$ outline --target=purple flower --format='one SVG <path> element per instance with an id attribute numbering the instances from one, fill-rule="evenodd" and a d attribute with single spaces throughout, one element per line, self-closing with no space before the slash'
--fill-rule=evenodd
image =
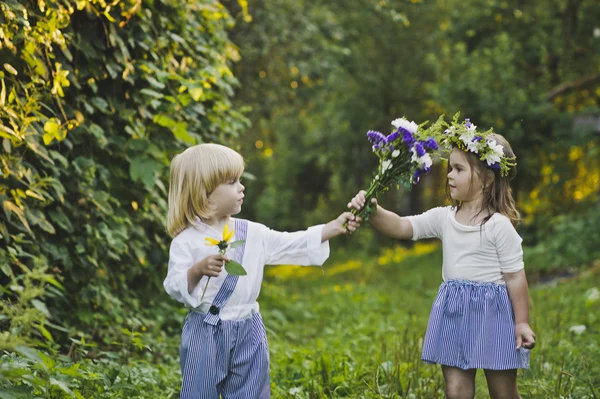
<path id="1" fill-rule="evenodd" d="M 420 141 L 416 143 L 414 147 L 414 151 L 415 151 L 418 157 L 424 156 L 426 152 L 424 146 L 423 147 L 423 142 Z"/>
<path id="2" fill-rule="evenodd" d="M 402 133 L 402 142 L 406 144 L 407 146 L 411 146 L 415 141 L 413 136 L 411 132 L 404 128 L 401 127 L 397 130 Z"/>
<path id="3" fill-rule="evenodd" d="M 420 169 L 416 169 L 414 172 L 413 177 L 413 181 L 415 184 L 419 182 L 421 173 L 421 171 Z"/>
<path id="4" fill-rule="evenodd" d="M 465 126 L 468 128 L 470 128 L 472 124 L 471 125 L 470 118 L 466 118 L 465 121 Z"/>
<path id="5" fill-rule="evenodd" d="M 431 150 L 436 150 L 438 149 L 438 145 L 434 138 L 428 138 L 424 143 L 425 147 Z"/>
<path id="6" fill-rule="evenodd" d="M 367 133 L 368 140 L 373 144 L 373 151 L 379 150 L 380 148 L 386 144 L 386 136 L 381 133 L 377 131 L 369 130 Z"/>
<path id="7" fill-rule="evenodd" d="M 491 165 L 490 164 L 490 168 L 495 169 L 500 169 L 500 164 L 501 163 L 497 162 L 495 163 Z"/>
<path id="8" fill-rule="evenodd" d="M 394 132 L 387 136 L 386 141 L 389 144 L 393 142 L 395 140 L 400 136 L 400 133 L 397 131 Z"/>
<path id="9" fill-rule="evenodd" d="M 470 141 L 474 142 L 478 142 L 482 140 L 484 138 L 481 136 L 476 136 Z"/>

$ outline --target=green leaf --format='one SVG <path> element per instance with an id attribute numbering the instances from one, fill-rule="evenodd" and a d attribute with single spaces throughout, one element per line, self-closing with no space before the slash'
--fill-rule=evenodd
<path id="1" fill-rule="evenodd" d="M 53 338 L 50 332 L 41 324 L 37 326 L 39 327 L 38 328 L 41 333 L 48 341 L 53 342 L 54 342 Z"/>
<path id="2" fill-rule="evenodd" d="M 0 268 L 5 275 L 10 277 L 12 275 L 12 271 L 10 266 L 9 265 L 5 263 L 0 266 Z"/>
<path id="3" fill-rule="evenodd" d="M 50 317 L 50 314 L 45 304 L 42 302 L 36 299 L 32 299 L 31 302 L 35 308 L 39 310 L 41 312 L 47 317 Z"/>
<path id="4" fill-rule="evenodd" d="M 143 157 L 140 157 L 133 159 L 130 165 L 130 175 L 133 181 L 141 181 L 149 191 L 155 185 L 156 174 L 159 170 L 161 166 L 158 162 L 150 158 Z"/>
<path id="5" fill-rule="evenodd" d="M 237 276 L 243 275 L 247 275 L 247 273 L 241 264 L 233 260 L 231 260 L 225 264 L 225 268 L 228 273 L 232 275 L 239 275 Z"/>
<path id="6" fill-rule="evenodd" d="M 229 244 L 229 248 L 235 248 L 239 247 L 245 243 L 245 240 L 236 240 L 238 241 L 234 241 Z"/>
<path id="7" fill-rule="evenodd" d="M 149 89 L 145 88 L 147 89 L 141 89 L 140 91 L 141 93 L 158 99 L 162 99 L 164 96 L 164 95 L 153 90 Z"/>
<path id="8" fill-rule="evenodd" d="M 194 144 L 195 141 L 193 137 L 188 134 L 187 129 L 187 123 L 183 122 L 177 122 L 174 127 L 171 128 L 171 129 L 173 133 L 176 138 L 190 144 Z"/>
<path id="9" fill-rule="evenodd" d="M 21 222 L 32 235 L 33 233 L 26 219 L 24 212 L 18 206 L 13 203 L 9 201 L 4 201 L 3 204 L 4 210 L 7 216 L 9 212 L 16 214 L 18 218 L 19 218 Z"/>
<path id="10" fill-rule="evenodd" d="M 194 100 L 195 101 L 199 101 L 202 97 L 204 92 L 202 88 L 193 88 L 189 89 L 189 91 L 190 94 Z"/>
<path id="11" fill-rule="evenodd" d="M 69 388 L 66 384 L 65 382 L 57 380 L 51 377 L 49 381 L 52 386 L 56 386 L 60 388 L 63 391 L 68 394 L 72 397 L 75 398 L 75 394 Z"/>

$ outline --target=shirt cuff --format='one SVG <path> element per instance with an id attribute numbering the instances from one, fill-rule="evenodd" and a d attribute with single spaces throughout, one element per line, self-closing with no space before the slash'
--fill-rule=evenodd
<path id="1" fill-rule="evenodd" d="M 198 307 L 200 304 L 200 300 L 190 295 L 188 291 L 188 286 L 187 269 L 185 272 L 181 273 L 178 277 L 177 287 L 183 299 L 184 303 L 194 308 Z"/>
<path id="2" fill-rule="evenodd" d="M 312 226 L 307 229 L 307 236 L 308 234 L 307 243 L 308 256 L 311 265 L 321 266 L 328 258 L 330 254 L 329 240 L 322 242 L 322 232 L 325 225 L 321 224 L 322 225 Z"/>

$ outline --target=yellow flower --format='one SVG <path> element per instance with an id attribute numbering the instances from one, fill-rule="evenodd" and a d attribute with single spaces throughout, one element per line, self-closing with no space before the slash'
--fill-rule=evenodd
<path id="1" fill-rule="evenodd" d="M 229 228 L 227 224 L 225 224 L 223 232 L 223 241 L 229 242 L 233 236 L 234 234 L 234 230 L 229 231 Z"/>
<path id="2" fill-rule="evenodd" d="M 224 226 L 223 235 L 223 239 L 219 240 L 212 238 L 209 237 L 205 238 L 205 245 L 210 246 L 214 246 L 218 245 L 221 249 L 225 249 L 232 238 L 234 234 L 234 230 L 233 229 L 229 230 L 229 228 L 227 224 Z"/>
<path id="3" fill-rule="evenodd" d="M 221 241 L 208 237 L 204 239 L 206 240 L 205 241 L 207 246 L 211 246 L 218 245 L 220 242 Z"/>

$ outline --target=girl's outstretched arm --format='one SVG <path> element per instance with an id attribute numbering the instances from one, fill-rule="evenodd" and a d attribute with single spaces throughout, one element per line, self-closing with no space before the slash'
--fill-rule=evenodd
<path id="1" fill-rule="evenodd" d="M 400 217 L 398 214 L 387 210 L 377 204 L 377 200 L 373 198 L 372 202 L 376 207 L 376 211 L 370 215 L 369 222 L 379 231 L 389 237 L 397 239 L 412 239 L 413 235 L 413 230 L 412 225 L 408 219 Z M 361 190 L 348 204 L 348 208 L 360 210 L 365 204 L 365 191 Z"/>
<path id="2" fill-rule="evenodd" d="M 517 345 L 517 349 L 522 346 L 527 349 L 532 349 L 535 345 L 536 336 L 529 325 L 529 301 L 528 286 L 525 271 L 523 270 L 513 273 L 504 273 L 504 278 L 515 316 L 515 330 Z"/>

